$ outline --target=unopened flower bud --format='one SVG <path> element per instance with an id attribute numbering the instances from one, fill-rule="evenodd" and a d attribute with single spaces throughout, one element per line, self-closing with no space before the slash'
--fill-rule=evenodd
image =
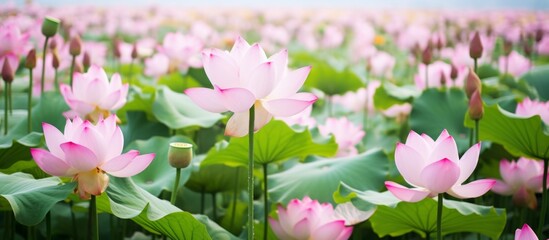
<path id="1" fill-rule="evenodd" d="M 503 54 L 506 56 L 510 56 L 508 55 L 512 52 L 513 46 L 512 42 L 506 40 L 505 42 L 504 40 L 503 50 Z"/>
<path id="2" fill-rule="evenodd" d="M 535 36 L 535 40 L 536 42 L 540 42 L 542 40 L 544 33 L 543 29 L 542 28 L 538 28 L 536 31 Z"/>
<path id="3" fill-rule="evenodd" d="M 14 70 L 13 72 L 11 65 L 10 67 L 9 61 L 6 57 L 4 60 L 4 62 L 2 68 L 1 75 L 4 81 L 8 83 L 9 83 L 13 82 L 14 78 Z"/>
<path id="4" fill-rule="evenodd" d="M 422 63 L 426 65 L 430 64 L 432 60 L 432 49 L 431 44 L 428 44 L 427 46 L 422 53 Z"/>
<path id="5" fill-rule="evenodd" d="M 479 31 L 475 32 L 473 39 L 470 42 L 469 50 L 470 56 L 471 58 L 476 59 L 482 57 L 483 50 L 483 46 L 478 32 Z"/>
<path id="6" fill-rule="evenodd" d="M 447 80 L 446 76 L 442 70 L 440 73 L 441 74 L 440 76 L 440 80 L 441 86 L 446 86 L 447 84 Z"/>
<path id="7" fill-rule="evenodd" d="M 82 61 L 84 69 L 88 69 L 91 65 L 91 58 L 87 51 L 85 53 L 84 51 L 83 59 Z"/>
<path id="8" fill-rule="evenodd" d="M 57 33 L 59 26 L 60 20 L 56 18 L 50 17 L 45 17 L 45 19 L 43 21 L 41 29 L 43 35 L 47 37 L 51 37 L 55 35 Z"/>
<path id="9" fill-rule="evenodd" d="M 477 89 L 472 95 L 469 102 L 469 114 L 471 119 L 474 120 L 478 120 L 482 119 L 484 112 L 483 104 L 481 96 L 479 91 Z"/>
<path id="10" fill-rule="evenodd" d="M 524 41 L 526 42 L 523 42 L 523 50 L 526 57 L 530 57 L 532 53 L 532 47 L 528 41 Z"/>
<path id="11" fill-rule="evenodd" d="M 169 163 L 172 167 L 177 168 L 184 168 L 188 167 L 193 157 L 193 153 L 192 149 L 193 145 L 188 143 L 178 142 L 173 142 L 175 143 L 170 143 L 170 145 L 168 153 L 168 157 Z"/>
<path id="12" fill-rule="evenodd" d="M 443 42 L 442 41 L 442 36 L 438 35 L 440 36 L 437 38 L 436 46 L 439 52 L 440 50 L 441 52 L 441 50 L 444 46 Z"/>
<path id="13" fill-rule="evenodd" d="M 55 51 L 57 47 L 57 41 L 54 37 L 50 42 L 49 47 L 52 51 Z"/>
<path id="14" fill-rule="evenodd" d="M 137 47 L 135 43 L 134 43 L 132 47 L 131 57 L 132 59 L 136 59 L 138 56 Z"/>
<path id="15" fill-rule="evenodd" d="M 478 90 L 480 93 L 482 87 L 481 82 L 477 74 L 470 68 L 469 71 L 465 84 L 465 91 L 468 98 L 471 99 L 472 94 L 476 91 Z"/>
<path id="16" fill-rule="evenodd" d="M 83 72 L 83 67 L 81 63 L 79 61 L 75 61 L 74 70 L 74 72 L 83 73 L 84 71 Z"/>
<path id="17" fill-rule="evenodd" d="M 458 75 L 458 71 L 457 67 L 453 64 L 451 64 L 451 67 L 450 78 L 454 80 L 456 79 Z"/>
<path id="18" fill-rule="evenodd" d="M 113 41 L 113 53 L 115 58 L 120 59 L 121 55 L 120 48 L 120 40 L 117 38 L 116 37 Z"/>
<path id="19" fill-rule="evenodd" d="M 25 67 L 29 69 L 34 69 L 36 65 L 36 53 L 35 49 L 33 49 L 28 52 L 25 63 Z"/>
<path id="20" fill-rule="evenodd" d="M 80 55 L 82 47 L 82 43 L 80 37 L 77 35 L 76 35 L 72 38 L 71 39 L 69 45 L 69 52 L 71 56 L 76 56 Z"/>
<path id="21" fill-rule="evenodd" d="M 60 61 L 59 56 L 57 52 L 58 51 L 53 51 L 52 56 L 52 66 L 54 69 L 58 69 L 60 65 Z"/>

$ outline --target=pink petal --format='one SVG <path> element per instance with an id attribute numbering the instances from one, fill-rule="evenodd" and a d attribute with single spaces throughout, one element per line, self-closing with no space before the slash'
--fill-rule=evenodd
<path id="1" fill-rule="evenodd" d="M 271 217 L 268 218 L 269 222 L 269 225 L 275 234 L 279 239 L 289 239 L 291 238 L 282 228 L 279 223 L 280 222 L 276 220 Z"/>
<path id="2" fill-rule="evenodd" d="M 120 155 L 123 149 L 124 144 L 124 140 L 121 128 L 115 125 L 115 129 L 111 137 L 107 137 L 108 141 L 109 141 L 106 154 L 104 159 L 110 159 L 119 155 Z M 110 116 L 114 116 L 116 115 L 112 115 Z M 107 136 L 109 135 L 104 135 Z"/>
<path id="3" fill-rule="evenodd" d="M 514 191 L 509 185 L 502 181 L 498 180 L 497 179 L 494 185 L 491 189 L 492 191 L 497 193 L 501 195 L 509 195 L 513 194 Z"/>
<path id="4" fill-rule="evenodd" d="M 296 70 L 290 71 L 287 74 L 284 78 L 282 78 L 276 87 L 270 95 L 271 97 L 276 98 L 286 98 L 295 94 L 303 85 L 309 74 L 311 70 L 311 66 L 306 66 L 308 67 L 303 67 Z"/>
<path id="5" fill-rule="evenodd" d="M 275 67 L 275 71 L 278 75 L 279 76 L 283 76 L 282 74 L 286 71 L 288 63 L 288 53 L 287 49 L 284 49 L 272 55 L 268 60 L 269 61 L 273 62 L 273 63 Z M 282 81 L 282 78 L 278 80 Z"/>
<path id="6" fill-rule="evenodd" d="M 114 73 L 111 78 L 109 85 L 109 87 L 111 90 L 114 89 L 118 89 L 122 87 L 122 81 L 120 75 L 118 73 Z"/>
<path id="7" fill-rule="evenodd" d="M 504 159 L 500 161 L 500 174 L 502 178 L 506 183 L 513 184 L 519 183 L 521 178 L 520 174 L 520 170 L 516 164 L 517 163 L 514 163 Z"/>
<path id="8" fill-rule="evenodd" d="M 451 161 L 457 163 L 459 159 L 459 157 L 458 153 L 457 146 L 453 137 L 449 136 L 448 137 L 442 140 L 437 140 L 433 149 L 430 156 L 428 158 L 426 164 L 428 164 L 433 163 L 442 159 L 446 158 Z"/>
<path id="9" fill-rule="evenodd" d="M 543 188 L 543 175 L 540 175 L 529 179 L 524 183 L 527 188 L 535 192 L 542 192 Z M 548 178 L 549 180 L 549 175 Z"/>
<path id="10" fill-rule="evenodd" d="M 460 168 L 460 176 L 457 182 L 459 184 L 463 183 L 464 181 L 468 179 L 475 169 L 477 165 L 481 148 L 481 144 L 477 143 L 468 149 L 458 162 L 458 164 Z"/>
<path id="11" fill-rule="evenodd" d="M 200 107 L 208 111 L 213 112 L 219 113 L 224 112 L 229 110 L 224 106 L 221 96 L 219 96 L 217 91 L 211 89 L 205 88 L 190 88 L 185 90 L 185 94 L 189 96 L 192 101 Z"/>
<path id="12" fill-rule="evenodd" d="M 405 144 L 413 149 L 422 156 L 422 158 L 426 160 L 428 156 L 428 155 L 432 150 L 433 146 L 429 145 L 428 144 L 425 140 L 425 139 L 415 132 L 414 131 L 410 131 Z"/>
<path id="13" fill-rule="evenodd" d="M 349 239 L 352 234 L 353 228 L 354 227 L 346 227 L 340 234 L 338 238 L 335 239 L 338 240 L 345 240 Z"/>
<path id="14" fill-rule="evenodd" d="M 338 239 L 339 236 L 346 228 L 343 220 L 339 220 L 331 222 L 330 222 L 321 226 L 314 230 L 312 234 L 311 239 L 320 240 L 331 240 Z"/>
<path id="15" fill-rule="evenodd" d="M 112 172 L 107 172 L 111 175 L 118 177 L 129 177 L 137 174 L 141 172 L 147 168 L 155 157 L 155 153 L 152 153 L 148 154 L 140 155 L 134 158 L 127 166 L 122 169 L 118 171 Z"/>
<path id="16" fill-rule="evenodd" d="M 72 100 L 68 100 L 67 103 L 71 108 L 73 110 L 78 113 L 79 116 L 84 116 L 94 111 L 95 110 L 95 106 L 86 102 L 74 99 L 70 99 Z"/>
<path id="17" fill-rule="evenodd" d="M 100 165 L 106 160 L 107 149 L 111 146 L 107 146 L 107 137 L 111 136 L 105 136 L 97 130 L 95 126 L 90 123 L 86 121 L 81 125 L 83 126 L 81 130 L 74 135 L 73 141 L 79 144 L 84 146 L 93 152 L 98 159 Z"/>
<path id="18" fill-rule="evenodd" d="M 426 188 L 435 194 L 443 193 L 449 190 L 456 182 L 460 174 L 460 170 L 458 165 L 452 161 L 446 158 L 435 162 L 428 165 L 421 171 L 420 176 L 422 186 Z"/>
<path id="19" fill-rule="evenodd" d="M 69 172 L 70 166 L 66 162 L 47 151 L 43 149 L 36 148 L 32 148 L 30 151 L 33 158 L 39 167 L 45 172 L 51 175 L 56 176 L 69 176 Z"/>
<path id="20" fill-rule="evenodd" d="M 120 89 L 120 95 L 119 100 L 109 109 L 112 110 L 117 110 L 123 106 L 124 106 L 127 101 L 127 97 L 129 86 L 128 84 L 123 84 L 121 88 Z"/>
<path id="21" fill-rule="evenodd" d="M 515 231 L 515 240 L 538 240 L 538 238 L 534 232 L 529 226 L 528 224 L 524 224 L 522 228 Z"/>
<path id="22" fill-rule="evenodd" d="M 396 197 L 402 200 L 402 201 L 411 202 L 418 202 L 422 200 L 427 197 L 430 193 L 428 190 L 420 188 L 413 188 L 411 189 L 396 183 L 390 181 L 386 181 L 385 184 L 386 188 Z"/>
<path id="23" fill-rule="evenodd" d="M 275 80 L 275 73 L 273 64 L 270 62 L 265 62 L 254 68 L 244 82 L 250 91 L 254 94 L 256 99 L 261 99 L 268 95 L 273 89 L 274 84 Z"/>
<path id="24" fill-rule="evenodd" d="M 419 153 L 411 147 L 407 145 L 398 142 L 395 152 L 395 163 L 397 168 L 400 173 L 408 183 L 414 186 L 421 186 L 420 174 L 422 169 L 424 165 L 424 161 Z"/>
<path id="25" fill-rule="evenodd" d="M 106 110 L 111 110 L 112 107 L 116 104 L 117 104 L 120 99 L 121 95 L 121 91 L 120 89 L 116 91 L 115 91 L 104 97 L 99 105 L 100 108 Z"/>
<path id="26" fill-rule="evenodd" d="M 246 52 L 250 47 L 249 43 L 242 37 L 240 36 L 238 37 L 237 37 L 233 46 L 230 52 L 231 56 L 237 59 L 241 58 Z"/>
<path id="27" fill-rule="evenodd" d="M 256 99 L 253 93 L 248 90 L 244 88 L 232 88 L 222 89 L 218 88 L 216 89 L 221 98 L 222 102 L 226 108 L 235 113 L 240 112 L 248 111 L 254 103 L 255 103 Z"/>
<path id="28" fill-rule="evenodd" d="M 310 221 L 306 218 L 303 219 L 295 224 L 293 228 L 292 234 L 294 239 L 309 239 L 311 232 L 311 225 Z"/>
<path id="29" fill-rule="evenodd" d="M 448 191 L 449 194 L 457 198 L 465 199 L 466 198 L 475 198 L 480 196 L 484 194 L 490 190 L 494 185 L 497 181 L 490 179 L 483 179 L 481 180 L 477 180 L 467 184 L 463 185 L 456 185 L 452 187 L 450 191 Z"/>
<path id="30" fill-rule="evenodd" d="M 82 96 L 80 96 L 80 99 L 88 103 L 92 103 L 99 104 L 106 96 L 109 90 L 108 85 L 108 83 L 106 79 L 102 79 L 96 78 L 91 80 L 86 88 L 87 88 L 86 94 Z"/>
<path id="31" fill-rule="evenodd" d="M 47 146 L 50 152 L 54 155 L 60 158 L 64 158 L 64 153 L 61 149 L 60 146 L 62 143 L 67 142 L 64 135 L 55 127 L 47 123 L 42 123 L 43 130 L 46 143 Z"/>
<path id="32" fill-rule="evenodd" d="M 267 61 L 267 59 L 266 55 L 264 51 L 259 44 L 255 43 L 250 47 L 247 50 L 242 56 L 239 60 L 239 66 L 246 66 L 240 68 L 240 77 L 249 77 L 250 74 L 253 70 L 257 66 Z M 256 81 L 261 79 L 253 79 L 252 77 L 251 81 L 256 80 Z"/>
<path id="33" fill-rule="evenodd" d="M 249 122 L 249 112 L 241 112 L 239 113 L 234 113 L 231 117 L 227 123 L 225 131 L 226 136 L 238 137 L 242 137 L 247 135 L 249 130 L 248 128 Z M 265 125 L 272 119 L 272 115 L 263 108 L 261 104 L 257 104 L 255 110 L 254 131 L 257 131 Z"/>
<path id="34" fill-rule="evenodd" d="M 114 172 L 119 171 L 126 167 L 127 165 L 131 163 L 133 159 L 139 155 L 139 151 L 133 150 L 130 151 L 126 153 L 115 157 L 107 161 L 99 168 L 103 170 L 103 171 L 110 172 Z"/>
<path id="35" fill-rule="evenodd" d="M 288 211 L 282 206 L 280 205 L 277 206 L 279 220 L 277 221 L 279 222 L 282 229 L 285 233 L 291 233 L 293 229 L 293 224 L 294 224 L 298 221 L 295 219 L 291 219 L 288 213 L 293 213 L 294 215 L 298 215 L 294 212 L 289 212 L 290 211 L 289 204 L 288 207 Z"/>
<path id="36" fill-rule="evenodd" d="M 203 53 L 203 57 L 204 69 L 210 81 L 213 85 L 217 85 L 223 88 L 235 87 L 239 80 L 239 72 L 238 67 L 235 61 L 226 53 L 219 51 L 214 52 L 212 51 Z"/>
<path id="37" fill-rule="evenodd" d="M 62 149 L 65 154 L 65 160 L 69 165 L 81 172 L 90 171 L 98 166 L 99 162 L 95 154 L 91 150 L 84 146 L 77 144 L 73 142 L 68 142 L 60 145 Z"/>
<path id="38" fill-rule="evenodd" d="M 262 103 L 263 102 L 258 102 L 255 107 L 255 114 L 254 127 L 254 131 L 258 131 L 259 130 L 271 120 L 273 116 L 265 109 Z"/>
<path id="39" fill-rule="evenodd" d="M 268 112 L 277 117 L 287 117 L 292 116 L 301 112 L 311 105 L 317 100 L 316 96 L 310 93 L 299 93 L 294 95 L 290 98 L 276 99 L 271 100 L 263 101 L 263 105 Z"/>

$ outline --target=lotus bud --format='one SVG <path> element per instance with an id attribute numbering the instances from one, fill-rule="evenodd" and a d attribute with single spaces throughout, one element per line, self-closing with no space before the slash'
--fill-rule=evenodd
<path id="1" fill-rule="evenodd" d="M 9 83 L 13 82 L 14 78 L 14 72 L 11 67 L 7 58 L 5 58 L 2 68 L 1 75 L 2 77 L 5 82 Z"/>
<path id="2" fill-rule="evenodd" d="M 471 119 L 474 120 L 478 120 L 482 119 L 484 112 L 482 99 L 479 90 L 476 90 L 472 95 L 469 102 L 469 114 Z"/>
<path id="3" fill-rule="evenodd" d="M 50 43 L 49 46 L 49 48 L 53 51 L 57 49 L 57 40 L 54 38 L 53 38 Z"/>
<path id="4" fill-rule="evenodd" d="M 438 50 L 438 51 L 442 51 L 441 50 L 444 46 L 443 41 L 442 43 L 442 38 L 440 35 L 437 39 L 436 46 Z"/>
<path id="5" fill-rule="evenodd" d="M 113 53 L 115 58 L 119 59 L 121 57 L 120 46 L 119 48 L 120 42 L 121 41 L 117 38 L 116 37 L 113 41 Z"/>
<path id="6" fill-rule="evenodd" d="M 440 73 L 441 74 L 440 76 L 440 80 L 441 86 L 446 86 L 447 82 L 447 80 L 446 76 L 442 70 Z"/>
<path id="7" fill-rule="evenodd" d="M 75 61 L 74 70 L 74 72 L 83 73 L 84 71 L 83 72 L 83 67 L 81 63 L 79 61 Z"/>
<path id="8" fill-rule="evenodd" d="M 472 94 L 477 90 L 479 90 L 480 93 L 482 87 L 481 82 L 477 74 L 471 69 L 469 69 L 469 72 L 466 80 L 465 87 L 465 91 L 468 98 L 471 99 Z"/>
<path id="9" fill-rule="evenodd" d="M 84 69 L 88 69 L 91 65 L 91 58 L 87 51 L 85 53 L 84 51 L 83 59 L 82 61 Z"/>
<path id="10" fill-rule="evenodd" d="M 57 33 L 59 26 L 60 20 L 56 18 L 50 17 L 45 17 L 45 19 L 43 21 L 41 29 L 42 34 L 47 37 L 51 37 L 55 35 Z"/>
<path id="11" fill-rule="evenodd" d="M 137 47 L 135 43 L 134 43 L 132 47 L 131 57 L 132 59 L 136 59 L 138 56 Z"/>
<path id="12" fill-rule="evenodd" d="M 475 32 L 474 36 L 470 43 L 469 49 L 470 57 L 474 59 L 478 59 L 478 58 L 482 57 L 483 50 L 483 46 L 478 32 L 479 31 Z"/>
<path id="13" fill-rule="evenodd" d="M 487 26 L 486 33 L 488 36 L 492 36 L 494 30 L 492 25 L 490 24 Z"/>
<path id="14" fill-rule="evenodd" d="M 544 33 L 542 28 L 538 28 L 536 31 L 535 36 L 535 40 L 536 42 L 540 42 L 542 40 Z"/>
<path id="15" fill-rule="evenodd" d="M 524 42 L 523 43 L 523 50 L 526 57 L 530 57 L 532 53 L 532 48 L 531 44 L 527 41 L 526 41 Z"/>
<path id="16" fill-rule="evenodd" d="M 432 49 L 431 44 L 428 44 L 427 46 L 422 53 L 422 63 L 426 65 L 430 64 L 432 61 Z"/>
<path id="17" fill-rule="evenodd" d="M 34 69 L 36 65 L 36 53 L 35 49 L 33 49 L 28 52 L 25 63 L 25 67 L 29 69 Z"/>
<path id="18" fill-rule="evenodd" d="M 192 149 L 193 145 L 188 143 L 178 142 L 173 142 L 175 143 L 170 143 L 170 145 L 168 153 L 168 157 L 169 163 L 172 167 L 177 168 L 184 168 L 188 167 L 193 157 L 193 153 Z"/>
<path id="19" fill-rule="evenodd" d="M 59 56 L 57 52 L 58 51 L 54 51 L 52 54 L 52 66 L 54 69 L 58 69 L 60 65 L 60 61 Z"/>
<path id="20" fill-rule="evenodd" d="M 458 72 L 457 67 L 453 64 L 451 64 L 451 67 L 450 78 L 454 80 L 457 78 L 458 74 Z"/>
<path id="21" fill-rule="evenodd" d="M 80 55 L 82 47 L 82 43 L 80 37 L 77 35 L 76 35 L 72 38 L 71 39 L 69 45 L 69 52 L 71 56 L 76 56 Z"/>
<path id="22" fill-rule="evenodd" d="M 512 52 L 513 46 L 512 42 L 508 41 L 504 41 L 503 48 L 503 52 L 504 56 L 510 56 L 508 55 Z"/>

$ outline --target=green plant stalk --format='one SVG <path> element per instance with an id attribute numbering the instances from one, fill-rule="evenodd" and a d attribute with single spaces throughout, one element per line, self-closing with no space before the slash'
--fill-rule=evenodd
<path id="1" fill-rule="evenodd" d="M 366 95 L 364 111 L 363 120 L 363 128 L 365 132 L 366 132 L 368 124 L 369 106 L 369 94 L 368 89 L 369 81 L 368 74 L 366 74 L 366 84 L 365 82 Z M 363 140 L 364 146 L 366 143 L 366 139 L 364 136 Z"/>
<path id="2" fill-rule="evenodd" d="M 180 179 L 181 172 L 181 168 L 176 168 L 176 175 L 174 184 L 171 195 L 170 202 L 173 205 L 175 205 L 177 195 L 178 187 Z"/>
<path id="3" fill-rule="evenodd" d="M 48 211 L 47 215 L 46 216 L 46 238 L 47 240 L 51 240 L 52 239 L 51 222 L 51 211 Z"/>
<path id="4" fill-rule="evenodd" d="M 233 199 L 232 206 L 231 215 L 230 228 L 232 229 L 234 226 L 236 210 L 238 196 L 239 184 L 238 184 L 239 182 L 240 168 L 237 168 L 236 171 L 235 183 L 233 195 Z"/>
<path id="5" fill-rule="evenodd" d="M 213 216 L 213 221 L 215 222 L 217 218 L 217 214 L 216 201 L 216 193 L 214 193 L 216 192 L 212 193 L 212 200 Z"/>
<path id="6" fill-rule="evenodd" d="M 129 78 L 129 84 L 130 88 L 132 86 L 132 82 L 134 74 L 133 75 L 134 60 L 132 59 L 131 63 L 130 61 Z"/>
<path id="7" fill-rule="evenodd" d="M 480 129 L 479 124 L 480 120 L 475 120 L 475 131 L 474 129 L 475 135 L 475 143 L 479 143 L 480 142 L 479 139 L 479 131 Z M 471 145 L 472 147 L 472 144 Z"/>
<path id="8" fill-rule="evenodd" d="M 442 219 L 443 201 L 443 193 L 439 193 L 438 195 L 438 199 L 437 216 L 437 240 L 442 240 Z"/>
<path id="9" fill-rule="evenodd" d="M 73 203 L 72 199 L 70 202 L 69 200 L 69 204 L 71 216 L 72 227 L 73 235 L 74 240 L 75 239 L 79 239 L 78 236 L 78 232 L 76 226 L 76 220 L 74 212 L 72 209 Z"/>
<path id="10" fill-rule="evenodd" d="M 428 89 L 429 88 L 429 84 L 428 80 L 429 82 L 428 75 L 428 64 L 426 64 L 425 67 L 425 89 Z"/>
<path id="11" fill-rule="evenodd" d="M 474 58 L 474 71 L 477 75 L 478 73 L 478 65 L 477 58 Z"/>
<path id="12" fill-rule="evenodd" d="M 249 146 L 248 177 L 248 195 L 249 193 L 248 200 L 248 240 L 254 240 L 254 207 L 253 203 L 254 197 L 254 177 L 253 173 L 254 169 L 254 141 L 253 136 L 254 138 L 255 114 L 255 107 L 256 106 L 252 105 L 249 111 Z"/>
<path id="13" fill-rule="evenodd" d="M 28 124 L 28 131 L 29 133 L 32 132 L 32 120 L 31 116 L 32 110 L 31 112 L 32 104 L 32 98 L 33 80 L 33 73 L 32 69 L 29 69 L 29 82 L 28 101 L 28 112 L 27 116 Z"/>
<path id="14" fill-rule="evenodd" d="M 201 199 L 200 212 L 202 214 L 204 214 L 205 200 L 205 198 L 204 187 L 202 187 L 201 195 Z"/>
<path id="15" fill-rule="evenodd" d="M 12 97 L 12 84 L 10 83 L 8 83 L 8 88 L 7 90 L 8 94 L 8 98 L 9 102 L 8 103 L 9 111 L 10 115 L 13 115 Z"/>
<path id="16" fill-rule="evenodd" d="M 55 69 L 54 72 L 54 81 L 55 89 L 58 93 L 60 91 L 59 89 L 58 74 L 58 69 Z"/>
<path id="17" fill-rule="evenodd" d="M 8 133 L 8 84 L 9 83 L 5 82 L 4 97 L 5 104 L 4 105 L 4 134 L 7 135 Z"/>
<path id="18" fill-rule="evenodd" d="M 267 170 L 268 164 L 263 164 L 263 168 L 264 182 L 264 232 L 263 240 L 267 240 L 268 234 L 268 216 L 269 212 L 268 197 L 268 175 Z"/>
<path id="19" fill-rule="evenodd" d="M 70 81 L 70 85 L 72 89 L 73 83 L 73 77 L 75 64 L 76 58 L 76 56 L 72 56 L 71 64 L 70 69 L 70 75 L 69 77 Z"/>
<path id="20" fill-rule="evenodd" d="M 32 240 L 36 239 L 35 232 L 35 226 L 28 226 L 27 229 L 27 238 L 28 240 Z"/>
<path id="21" fill-rule="evenodd" d="M 44 43 L 43 49 L 42 62 L 41 80 L 41 96 L 44 91 L 44 85 L 45 81 L 44 79 L 45 75 L 45 71 L 46 67 L 45 68 L 46 62 L 47 48 L 47 44 L 49 40 L 49 37 L 46 36 Z"/>
<path id="22" fill-rule="evenodd" d="M 91 195 L 90 206 L 89 204 L 88 229 L 88 238 L 92 240 L 99 240 L 98 229 L 97 208 L 96 203 L 96 197 L 95 195 Z"/>
<path id="23" fill-rule="evenodd" d="M 542 195 L 542 204 L 537 232 L 538 237 L 541 239 L 545 239 L 543 236 L 543 229 L 546 216 L 547 208 L 547 177 L 548 171 L 547 171 L 549 159 L 545 158 L 547 159 L 544 159 L 543 172 L 542 186 L 543 190 Z"/>

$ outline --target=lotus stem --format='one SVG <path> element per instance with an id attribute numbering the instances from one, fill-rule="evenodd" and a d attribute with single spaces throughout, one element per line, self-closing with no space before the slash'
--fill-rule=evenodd
<path id="1" fill-rule="evenodd" d="M 263 168 L 264 182 L 264 234 L 263 239 L 266 240 L 267 240 L 268 234 L 268 216 L 269 212 L 268 197 L 268 174 L 267 170 L 268 164 L 263 164 Z"/>
<path id="2" fill-rule="evenodd" d="M 97 209 L 96 202 L 96 197 L 95 195 L 91 195 L 90 206 L 89 204 L 88 229 L 88 239 L 93 240 L 97 240 L 99 239 L 98 232 Z"/>
<path id="3" fill-rule="evenodd" d="M 9 114 L 12 115 L 13 115 L 12 94 L 12 83 L 8 83 L 7 87 L 8 89 L 7 88 L 8 96 L 8 100 Z"/>
<path id="4" fill-rule="evenodd" d="M 238 198 L 239 186 L 239 182 L 240 168 L 236 168 L 236 175 L 234 184 L 235 184 L 234 188 L 232 205 L 231 214 L 230 228 L 231 230 L 234 226 L 236 210 L 237 202 Z"/>
<path id="5" fill-rule="evenodd" d="M 428 89 L 429 87 L 428 70 L 428 64 L 425 64 L 425 89 Z"/>
<path id="6" fill-rule="evenodd" d="M 201 194 L 201 198 L 200 213 L 203 214 L 204 214 L 205 200 L 205 196 L 204 187 L 202 187 Z"/>
<path id="7" fill-rule="evenodd" d="M 548 171 L 547 171 L 549 159 L 545 158 L 547 159 L 544 159 L 543 171 L 542 188 L 543 188 L 542 195 L 542 203 L 540 215 L 538 228 L 537 230 L 537 234 L 540 239 L 544 239 L 543 234 L 543 229 L 546 216 L 547 208 L 547 177 Z"/>
<path id="8" fill-rule="evenodd" d="M 6 82 L 5 81 L 4 98 L 5 103 L 4 106 L 4 134 L 7 135 L 8 133 L 8 85 L 10 85 Z"/>
<path id="9" fill-rule="evenodd" d="M 50 37 L 46 36 L 44 43 L 43 49 L 42 62 L 41 80 L 41 96 L 44 91 L 44 87 L 45 79 L 44 81 L 46 65 L 47 46 L 47 45 L 49 38 Z"/>
<path id="10" fill-rule="evenodd" d="M 217 217 L 216 199 L 216 193 L 214 193 L 216 192 L 212 193 L 212 202 L 213 214 L 213 218 L 214 222 L 216 221 Z"/>
<path id="11" fill-rule="evenodd" d="M 178 189 L 179 182 L 180 180 L 181 172 L 181 168 L 176 168 L 176 175 L 174 184 L 173 189 L 171 194 L 170 203 L 173 205 L 175 205 Z"/>
<path id="12" fill-rule="evenodd" d="M 55 69 L 54 74 L 54 81 L 55 89 L 58 93 L 60 91 L 59 89 L 58 74 L 58 69 Z"/>
<path id="13" fill-rule="evenodd" d="M 75 215 L 72 209 L 73 203 L 72 199 L 69 203 L 70 211 L 71 215 L 72 229 L 73 233 L 73 237 L 74 239 L 78 239 L 78 232 L 76 226 L 76 220 Z"/>
<path id="14" fill-rule="evenodd" d="M 134 60 L 132 59 L 131 63 L 130 61 L 129 78 L 129 84 L 130 88 L 132 86 L 132 82 L 134 74 L 133 75 Z"/>
<path id="15" fill-rule="evenodd" d="M 443 201 L 443 193 L 439 193 L 438 195 L 438 199 L 437 216 L 437 240 L 442 240 L 442 219 Z"/>
<path id="16" fill-rule="evenodd" d="M 72 57 L 70 69 L 70 75 L 69 77 L 70 81 L 70 85 L 72 89 L 73 83 L 73 79 L 74 69 L 75 65 L 76 57 L 74 54 Z"/>
<path id="17" fill-rule="evenodd" d="M 255 114 L 255 107 L 256 106 L 252 105 L 249 111 L 249 147 L 248 176 L 248 195 L 249 193 L 248 200 L 248 240 L 254 240 L 254 207 L 253 203 L 254 197 L 254 177 L 253 173 L 254 169 L 254 141 L 253 136 L 254 138 Z"/>
<path id="18" fill-rule="evenodd" d="M 475 131 L 474 129 L 475 135 L 475 142 L 477 143 L 481 142 L 479 140 L 479 131 L 480 129 L 479 124 L 480 120 L 475 120 Z"/>
<path id="19" fill-rule="evenodd" d="M 28 112 L 27 116 L 28 124 L 28 131 L 29 133 L 32 132 L 32 120 L 31 116 L 32 110 L 31 112 L 32 104 L 32 98 L 33 80 L 33 73 L 32 69 L 29 69 L 29 83 L 28 102 Z"/>
<path id="20" fill-rule="evenodd" d="M 28 226 L 27 229 L 27 238 L 28 240 L 32 240 L 36 239 L 35 232 L 35 226 Z"/>
<path id="21" fill-rule="evenodd" d="M 475 137 L 474 138 L 475 133 L 474 132 L 474 128 L 470 128 L 469 135 L 469 146 L 470 148 L 473 144 L 474 139 Z"/>

